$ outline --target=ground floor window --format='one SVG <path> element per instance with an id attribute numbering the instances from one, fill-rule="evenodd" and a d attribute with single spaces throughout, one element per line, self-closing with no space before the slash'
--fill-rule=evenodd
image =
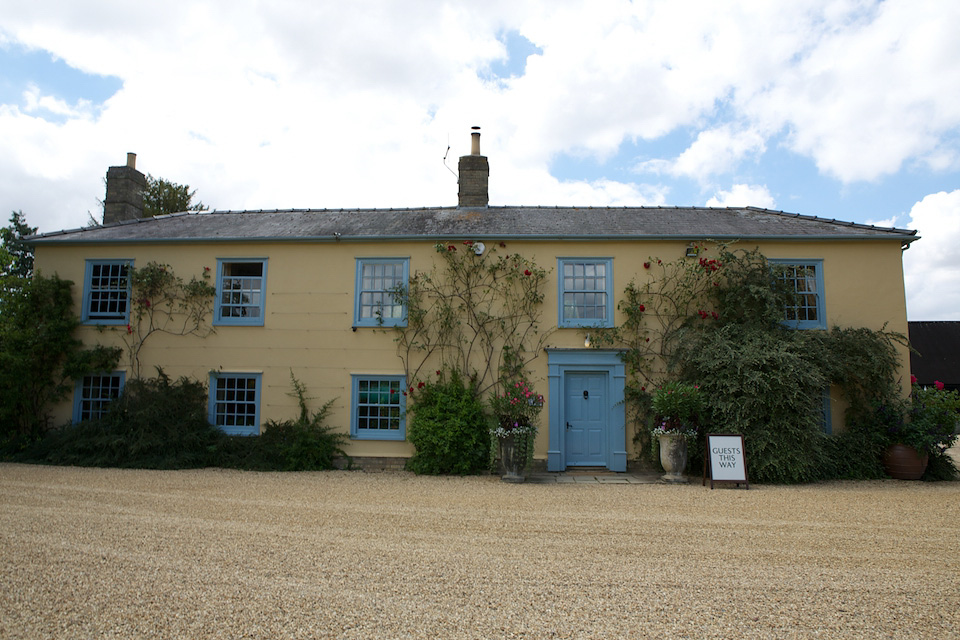
<path id="1" fill-rule="evenodd" d="M 113 372 L 112 373 L 87 375 L 77 382 L 74 405 L 73 420 L 76 422 L 99 419 L 105 412 L 110 402 L 118 398 L 122 390 L 124 382 L 124 372 Z"/>
<path id="2" fill-rule="evenodd" d="M 259 435 L 259 417 L 261 384 L 262 374 L 216 372 L 211 375 L 210 385 L 209 416 L 210 422 L 230 435 Z"/>
<path id="3" fill-rule="evenodd" d="M 351 437 L 361 439 L 405 440 L 405 378 L 401 376 L 375 376 L 353 375 L 352 380 L 351 425 Z"/>

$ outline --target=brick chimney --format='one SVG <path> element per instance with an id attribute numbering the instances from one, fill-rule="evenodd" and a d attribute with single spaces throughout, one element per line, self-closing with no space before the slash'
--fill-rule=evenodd
<path id="1" fill-rule="evenodd" d="M 106 194 L 104 202 L 103 225 L 113 224 L 125 220 L 130 220 L 142 217 L 143 211 L 143 194 L 147 186 L 146 177 L 136 169 L 136 153 L 128 153 L 126 166 L 113 166 L 108 168 L 106 179 Z"/>
<path id="2" fill-rule="evenodd" d="M 475 126 L 471 133 L 471 154 L 460 157 L 458 166 L 459 172 L 459 207 L 488 207 L 488 189 L 489 167 L 487 157 L 480 155 L 480 128 Z"/>

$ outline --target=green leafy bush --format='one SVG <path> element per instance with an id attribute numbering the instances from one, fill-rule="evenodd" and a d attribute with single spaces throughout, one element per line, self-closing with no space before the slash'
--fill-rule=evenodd
<path id="1" fill-rule="evenodd" d="M 344 457 L 349 464 L 350 459 L 342 448 L 346 438 L 345 434 L 337 432 L 324 423 L 335 400 L 328 401 L 314 414 L 309 413 L 305 386 L 291 374 L 291 379 L 294 390 L 290 395 L 297 398 L 300 410 L 297 420 L 267 421 L 260 436 L 249 437 L 239 436 L 229 437 L 221 447 L 217 465 L 255 470 L 272 470 L 293 471 L 326 470 L 334 468 L 336 457 Z"/>
<path id="2" fill-rule="evenodd" d="M 722 432 L 743 434 L 748 445 L 746 452 L 751 478 L 758 482 L 796 483 L 821 479 L 825 437 L 820 428 L 820 399 L 827 382 L 822 373 L 808 361 L 803 333 L 789 330 L 771 331 L 732 325 L 704 334 L 703 339 L 683 347 L 684 376 L 698 380 L 703 394 L 707 424 Z"/>
<path id="3" fill-rule="evenodd" d="M 418 383 L 416 391 L 411 387 L 411 404 L 407 429 L 409 440 L 415 445 L 416 453 L 407 461 L 407 468 L 419 474 L 474 474 L 488 470 L 490 450 L 490 440 L 488 420 L 484 413 L 484 406 L 474 387 L 465 384 L 460 376 L 454 373 L 447 382 L 442 378 L 434 383 Z"/>
<path id="4" fill-rule="evenodd" d="M 202 467 L 210 465 L 212 453 L 225 436 L 208 422 L 206 413 L 207 393 L 203 384 L 183 377 L 173 382 L 162 370 L 158 370 L 158 377 L 148 379 L 133 379 L 127 382 L 119 398 L 111 403 L 102 418 L 65 426 L 49 433 L 25 458 L 29 461 L 68 465 L 166 469 Z"/>

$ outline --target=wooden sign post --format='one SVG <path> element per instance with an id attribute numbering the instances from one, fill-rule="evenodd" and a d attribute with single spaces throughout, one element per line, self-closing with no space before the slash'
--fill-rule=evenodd
<path id="1" fill-rule="evenodd" d="M 715 482 L 735 482 L 738 486 L 743 482 L 748 490 L 749 485 L 745 457 L 743 439 L 743 435 L 713 434 L 708 434 L 706 438 L 706 447 L 704 465 L 703 485 L 706 485 L 706 477 L 709 469 L 712 490 Z"/>

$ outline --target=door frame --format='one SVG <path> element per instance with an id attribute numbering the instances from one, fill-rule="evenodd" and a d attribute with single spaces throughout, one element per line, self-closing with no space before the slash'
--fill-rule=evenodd
<path id="1" fill-rule="evenodd" d="M 547 461 L 547 471 L 566 471 L 566 442 L 564 425 L 566 424 L 564 393 L 567 372 L 593 372 L 606 374 L 606 396 L 608 400 L 604 459 L 606 467 L 612 471 L 625 472 L 627 462 L 624 395 L 625 379 L 625 368 L 618 350 L 547 348 L 549 401 L 548 416 L 548 429 L 549 435 Z"/>

